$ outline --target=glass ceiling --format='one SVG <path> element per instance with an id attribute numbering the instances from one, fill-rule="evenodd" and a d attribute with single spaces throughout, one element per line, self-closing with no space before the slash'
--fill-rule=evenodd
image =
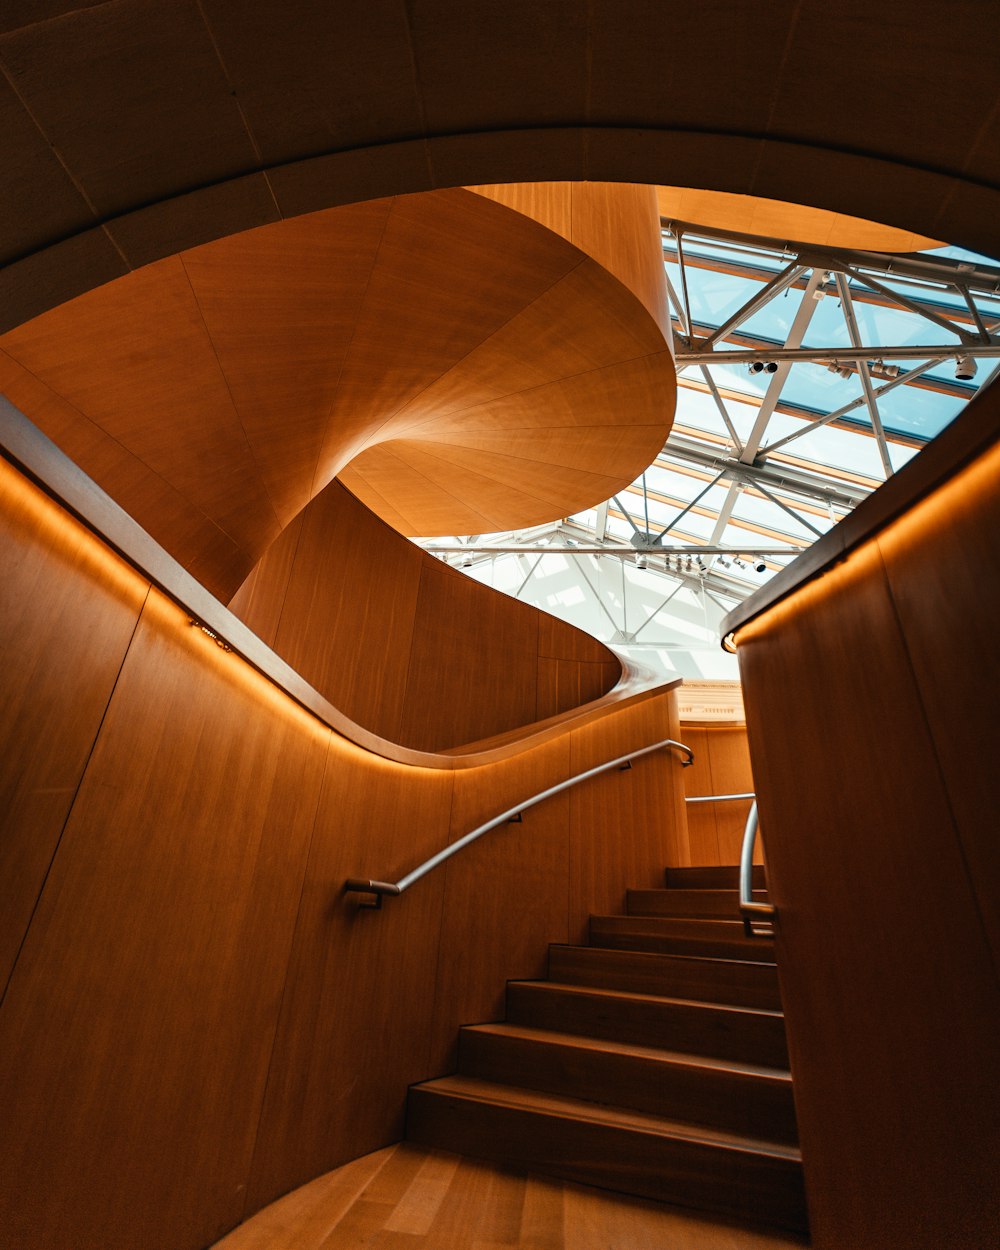
<path id="1" fill-rule="evenodd" d="M 662 235 L 678 370 L 678 395 L 674 427 L 660 455 L 633 484 L 602 506 L 526 532 L 423 540 L 421 544 L 478 579 L 542 608 L 665 671 L 702 679 L 737 678 L 735 660 L 719 649 L 721 617 L 817 539 L 952 421 L 974 394 L 1000 371 L 1000 347 L 991 336 L 1000 326 L 1000 269 L 994 261 L 953 247 L 895 256 L 831 248 L 799 250 L 792 244 L 669 224 Z"/>

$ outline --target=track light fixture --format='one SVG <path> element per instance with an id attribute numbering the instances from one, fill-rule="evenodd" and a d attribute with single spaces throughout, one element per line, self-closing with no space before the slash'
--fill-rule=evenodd
<path id="1" fill-rule="evenodd" d="M 955 379 L 963 381 L 968 381 L 974 378 L 978 368 L 976 360 L 970 355 L 961 355 L 956 358 Z"/>
<path id="2" fill-rule="evenodd" d="M 767 567 L 765 562 L 761 559 L 757 558 L 754 563 L 754 571 L 760 574 L 766 572 Z"/>
<path id="3" fill-rule="evenodd" d="M 753 375 L 759 374 L 765 372 L 772 374 L 776 373 L 779 365 L 773 361 L 763 362 L 765 361 L 752 361 L 748 366 L 748 371 Z"/>
<path id="4" fill-rule="evenodd" d="M 635 561 L 636 568 L 640 570 L 646 570 L 647 566 L 647 559 L 646 554 L 641 552 L 636 554 Z"/>

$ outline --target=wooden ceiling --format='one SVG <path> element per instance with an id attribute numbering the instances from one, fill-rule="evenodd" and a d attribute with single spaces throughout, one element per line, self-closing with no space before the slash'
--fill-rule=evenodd
<path id="1" fill-rule="evenodd" d="M 307 0 L 113 0 L 11 0 L 0 13 L 0 121 L 5 173 L 0 189 L 0 326 L 5 329 L 102 282 L 214 238 L 333 205 L 457 185 L 563 179 L 691 186 L 813 205 L 998 255 L 1000 246 L 1000 94 L 995 65 L 1000 6 L 967 0 L 885 0 L 879 4 L 789 0 L 754 6 L 738 0 L 681 6 L 638 0 L 588 6 L 569 0 L 473 7 L 461 0 L 343 0 L 326 5 Z"/>
<path id="2" fill-rule="evenodd" d="M 221 239 L 152 264 L 58 307 L 0 337 L 0 388 L 212 591 L 228 599 L 275 537 L 336 474 L 377 512 L 406 533 L 472 533 L 535 524 L 598 502 L 628 483 L 658 452 L 671 424 L 675 394 L 674 367 L 660 327 L 631 289 L 583 251 L 523 214 L 467 190 L 455 189 L 330 209 Z M 614 187 L 595 192 L 598 203 L 617 202 L 633 228 L 605 241 L 603 255 L 648 295 L 651 275 L 630 257 L 631 239 L 656 239 L 655 203 L 650 189 Z M 600 240 L 599 223 L 578 211 L 580 232 Z"/>

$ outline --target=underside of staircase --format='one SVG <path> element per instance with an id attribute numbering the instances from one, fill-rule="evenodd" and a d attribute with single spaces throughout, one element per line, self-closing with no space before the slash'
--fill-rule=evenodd
<path id="1" fill-rule="evenodd" d="M 462 1028 L 457 1074 L 411 1088 L 406 1135 L 415 1142 L 603 1188 L 724 1214 L 756 1224 L 806 1231 L 806 1214 L 784 1026 L 771 938 L 746 936 L 737 911 L 736 868 L 668 869 L 666 889 L 628 891 L 626 915 L 591 917 L 589 946 L 551 945 L 547 980 L 508 983 L 505 1022 Z M 757 870 L 755 897 L 766 899 L 762 870 Z"/>

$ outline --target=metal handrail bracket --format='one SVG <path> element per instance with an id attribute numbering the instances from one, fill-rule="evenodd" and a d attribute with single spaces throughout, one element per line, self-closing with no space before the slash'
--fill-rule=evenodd
<path id="1" fill-rule="evenodd" d="M 379 909 L 385 896 L 398 896 L 435 868 L 491 830 L 507 822 L 518 820 L 524 811 L 596 775 L 617 768 L 630 768 L 634 760 L 666 748 L 681 750 L 688 756 L 682 763 L 682 767 L 690 766 L 694 761 L 693 751 L 685 744 L 668 738 L 593 767 L 544 790 L 493 818 L 443 849 L 395 883 L 372 879 L 350 878 L 345 882 L 344 891 L 374 895 L 373 901 L 361 902 L 359 907 Z"/>
<path id="2" fill-rule="evenodd" d="M 742 843 L 739 876 L 739 907 L 747 937 L 757 936 L 754 926 L 754 919 L 773 921 L 776 911 L 773 905 L 754 901 L 752 880 L 754 851 L 759 828 L 758 809 L 755 799 L 748 814 Z"/>

